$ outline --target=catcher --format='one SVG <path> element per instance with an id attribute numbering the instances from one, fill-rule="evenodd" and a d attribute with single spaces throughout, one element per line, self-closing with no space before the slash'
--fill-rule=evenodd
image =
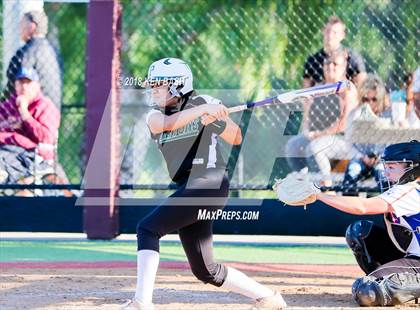
<path id="1" fill-rule="evenodd" d="M 386 180 L 390 186 L 389 190 L 376 197 L 368 198 L 337 196 L 328 195 L 320 192 L 318 188 L 304 177 L 291 174 L 283 180 L 278 181 L 274 187 L 280 200 L 290 205 L 305 205 L 319 200 L 332 207 L 347 213 L 363 215 L 372 214 L 384 214 L 386 230 L 369 221 L 359 221 L 350 225 L 346 232 L 346 241 L 352 250 L 359 265 L 367 275 L 356 280 L 352 287 L 352 293 L 355 300 L 362 306 L 385 306 L 401 304 L 416 299 L 420 297 L 420 142 L 416 141 L 394 144 L 385 148 L 382 158 Z"/>

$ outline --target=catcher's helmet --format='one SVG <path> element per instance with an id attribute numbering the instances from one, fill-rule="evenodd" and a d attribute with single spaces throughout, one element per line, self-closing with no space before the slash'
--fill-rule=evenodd
<path id="1" fill-rule="evenodd" d="M 155 83 L 165 83 L 168 85 L 170 93 L 174 96 L 181 97 L 190 92 L 193 91 L 193 76 L 192 72 L 190 68 L 186 62 L 180 59 L 176 58 L 164 58 L 159 60 L 152 63 L 149 68 L 147 77 L 146 84 L 151 85 Z"/>
<path id="2" fill-rule="evenodd" d="M 407 167 L 404 174 L 401 177 L 398 184 L 402 184 L 416 180 L 420 175 L 420 142 L 413 140 L 414 141 L 395 144 L 386 147 L 381 158 L 383 163 L 392 162 L 407 163 Z"/>

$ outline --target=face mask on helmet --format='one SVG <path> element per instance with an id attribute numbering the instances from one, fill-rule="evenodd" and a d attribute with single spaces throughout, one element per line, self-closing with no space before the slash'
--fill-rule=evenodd
<path id="1" fill-rule="evenodd" d="M 413 181 L 418 177 L 419 163 L 416 163 L 411 160 L 399 161 L 388 161 L 382 160 L 381 162 L 383 166 L 383 173 L 381 174 L 381 178 L 380 183 L 383 191 L 389 189 L 392 185 L 403 184 Z"/>
<path id="2" fill-rule="evenodd" d="M 174 97 L 180 98 L 193 90 L 193 78 L 191 70 L 187 64 L 180 59 L 174 58 L 164 58 L 153 63 L 149 68 L 148 76 L 146 82 L 146 92 L 148 99 L 148 105 L 158 105 L 163 107 L 173 102 Z"/>
<path id="3" fill-rule="evenodd" d="M 172 80 L 147 80 L 143 85 L 145 88 L 146 101 L 147 105 L 152 106 L 156 106 L 165 107 L 171 102 L 174 97 L 180 98 L 181 96 L 179 89 L 183 86 L 180 82 Z"/>
<path id="4" fill-rule="evenodd" d="M 397 184 L 402 184 L 414 181 L 420 176 L 420 142 L 414 140 L 412 141 L 393 144 L 386 147 L 381 157 L 384 167 L 384 172 L 385 183 L 389 186 Z"/>

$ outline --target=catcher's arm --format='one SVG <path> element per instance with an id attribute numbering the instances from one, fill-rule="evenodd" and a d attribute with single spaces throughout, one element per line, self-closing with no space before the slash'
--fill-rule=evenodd
<path id="1" fill-rule="evenodd" d="M 330 195 L 323 193 L 317 193 L 317 199 L 334 208 L 347 213 L 358 215 L 381 214 L 387 213 L 393 211 L 391 205 L 384 200 L 378 197 L 366 198 L 358 197 L 338 196 Z"/>
<path id="2" fill-rule="evenodd" d="M 347 213 L 359 215 L 376 214 L 381 214 L 389 212 L 392 212 L 392 207 L 384 200 L 378 197 L 368 198 L 337 196 L 321 193 L 319 189 L 303 174 L 295 172 L 290 174 L 284 180 L 277 180 L 273 188 L 276 192 L 279 200 L 289 205 L 300 206 L 309 204 L 319 200 L 332 207 Z"/>

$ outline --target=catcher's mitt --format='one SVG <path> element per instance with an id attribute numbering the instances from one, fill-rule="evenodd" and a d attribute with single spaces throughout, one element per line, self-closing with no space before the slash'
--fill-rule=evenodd
<path id="1" fill-rule="evenodd" d="M 304 206 L 308 204 L 312 203 L 316 201 L 316 194 L 320 192 L 319 188 L 312 182 L 308 180 L 308 178 L 306 175 L 295 172 L 288 175 L 283 179 L 277 180 L 273 186 L 273 190 L 276 192 L 278 199 L 286 204 L 294 206 Z"/>

